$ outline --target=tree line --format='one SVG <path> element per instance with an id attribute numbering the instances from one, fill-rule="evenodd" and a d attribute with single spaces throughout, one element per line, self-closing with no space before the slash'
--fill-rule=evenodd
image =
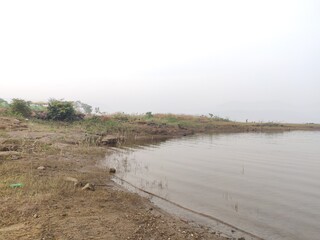
<path id="1" fill-rule="evenodd" d="M 72 121 L 79 120 L 83 119 L 85 115 L 89 115 L 92 114 L 92 106 L 82 102 L 78 101 L 68 101 L 52 99 L 49 100 L 48 103 L 35 103 L 21 99 L 14 98 L 10 103 L 0 98 L 0 108 L 3 108 L 9 114 L 10 114 L 27 118 L 33 117 L 45 120 L 62 121 Z"/>

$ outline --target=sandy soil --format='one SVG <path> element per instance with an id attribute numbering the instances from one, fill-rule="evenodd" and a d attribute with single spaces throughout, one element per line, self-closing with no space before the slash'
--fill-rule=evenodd
<path id="1" fill-rule="evenodd" d="M 108 169 L 102 169 L 96 165 L 107 153 L 108 147 L 94 146 L 84 143 L 85 133 L 80 131 L 75 133 L 63 127 L 59 128 L 31 123 L 26 123 L 12 118 L 0 118 L 0 239 L 6 240 L 15 239 L 143 239 L 225 239 L 207 228 L 186 222 L 159 209 L 151 204 L 148 200 L 137 195 L 120 189 L 110 179 L 110 175 Z M 81 189 L 87 182 L 96 186 L 94 191 Z M 20 182 L 23 186 L 13 188 L 9 186 Z"/>

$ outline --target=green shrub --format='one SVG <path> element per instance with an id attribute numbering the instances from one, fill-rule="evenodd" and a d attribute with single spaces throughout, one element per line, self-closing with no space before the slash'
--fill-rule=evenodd
<path id="1" fill-rule="evenodd" d="M 32 113 L 30 106 L 30 102 L 28 102 L 24 100 L 20 99 L 13 99 L 12 102 L 9 107 L 11 113 L 16 114 L 14 115 L 19 115 L 23 117 L 30 117 Z"/>
<path id="2" fill-rule="evenodd" d="M 73 105 L 72 102 L 62 101 L 54 100 L 50 100 L 49 103 L 47 110 L 48 110 L 47 117 L 47 119 L 57 121 L 72 121 L 77 120 L 77 115 Z"/>

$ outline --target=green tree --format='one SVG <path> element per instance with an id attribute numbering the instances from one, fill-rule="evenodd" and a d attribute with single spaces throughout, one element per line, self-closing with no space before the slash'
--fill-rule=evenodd
<path id="1" fill-rule="evenodd" d="M 82 113 L 87 114 L 91 114 L 93 109 L 91 108 L 93 107 L 85 103 L 80 102 L 82 101 L 77 101 L 73 103 L 75 104 L 74 105 L 76 109 L 77 110 Z"/>
<path id="2" fill-rule="evenodd" d="M 18 99 L 13 99 L 9 107 L 11 113 L 25 117 L 30 117 L 32 113 L 30 106 L 30 102 L 24 101 L 26 100 Z"/>
<path id="3" fill-rule="evenodd" d="M 0 107 L 6 108 L 10 106 L 9 105 L 8 102 L 1 98 L 0 99 Z"/>
<path id="4" fill-rule="evenodd" d="M 47 117 L 49 120 L 60 121 L 73 121 L 77 119 L 77 117 L 75 109 L 72 102 L 65 101 L 61 101 L 52 99 L 52 100 L 49 101 Z"/>

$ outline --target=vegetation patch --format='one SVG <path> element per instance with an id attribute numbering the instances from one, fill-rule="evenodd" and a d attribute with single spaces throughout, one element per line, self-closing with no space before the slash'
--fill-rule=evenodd
<path id="1" fill-rule="evenodd" d="M 77 120 L 77 115 L 74 107 L 72 103 L 73 102 L 61 101 L 55 100 L 51 100 L 49 103 L 47 111 L 47 118 L 48 120 L 61 121 L 72 121 Z"/>
<path id="2" fill-rule="evenodd" d="M 31 116 L 32 112 L 30 105 L 30 102 L 24 101 L 26 100 L 18 99 L 13 99 L 11 104 L 9 106 L 10 112 L 15 115 L 21 116 L 27 118 L 29 118 Z"/>

